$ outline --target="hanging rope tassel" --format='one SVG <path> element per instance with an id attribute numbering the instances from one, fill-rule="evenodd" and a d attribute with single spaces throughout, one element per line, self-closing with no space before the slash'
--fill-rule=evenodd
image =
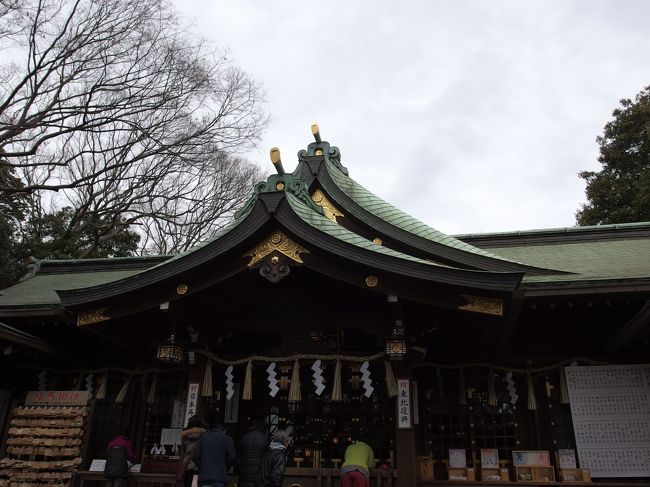
<path id="1" fill-rule="evenodd" d="M 331 401 L 342 401 L 341 373 L 342 366 L 340 360 L 337 360 L 335 367 L 333 385 L 331 397 Z"/>
<path id="2" fill-rule="evenodd" d="M 252 373 L 253 367 L 252 360 L 249 360 L 246 367 L 244 386 L 242 397 L 243 400 L 252 400 Z"/>
<path id="3" fill-rule="evenodd" d="M 208 358 L 206 361 L 206 367 L 203 382 L 201 395 L 204 397 L 211 397 L 213 394 L 213 387 L 212 372 L 213 364 L 212 359 Z"/>
<path id="4" fill-rule="evenodd" d="M 294 363 L 290 388 L 288 398 L 289 401 L 301 401 L 300 380 L 300 368 L 299 361 L 296 359 Z"/>
<path id="5" fill-rule="evenodd" d="M 563 404 L 569 404 L 569 396 L 565 372 L 565 368 L 561 367 L 559 372 L 560 376 L 560 402 Z"/>
<path id="6" fill-rule="evenodd" d="M 123 385 L 118 394 L 115 401 L 117 403 L 123 403 L 126 397 L 131 381 L 131 376 L 129 376 Z"/>
<path id="7" fill-rule="evenodd" d="M 538 407 L 534 392 L 534 385 L 532 377 L 530 373 L 527 373 L 528 398 L 528 410 L 537 410 Z"/>
<path id="8" fill-rule="evenodd" d="M 156 390 L 157 380 L 157 374 L 154 374 L 152 381 L 146 400 L 147 404 L 153 404 L 155 401 Z"/>
<path id="9" fill-rule="evenodd" d="M 79 391 L 83 390 L 85 382 L 85 380 L 84 382 L 85 377 L 83 373 L 79 373 L 81 374 L 78 374 L 75 380 L 73 389 Z"/>
<path id="10" fill-rule="evenodd" d="M 464 371 L 461 367 L 459 374 L 459 382 L 458 389 L 459 387 L 458 393 L 459 405 L 463 406 L 467 405 L 467 393 L 465 383 Z"/>
<path id="11" fill-rule="evenodd" d="M 398 396 L 398 391 L 396 382 L 391 364 L 387 361 L 384 361 L 386 382 L 388 397 L 392 398 Z"/>
<path id="12" fill-rule="evenodd" d="M 497 406 L 497 398 L 495 390 L 495 386 L 494 371 L 490 369 L 488 377 L 488 404 L 491 406 Z"/>
<path id="13" fill-rule="evenodd" d="M 97 401 L 98 400 L 102 400 L 106 398 L 107 387 L 108 379 L 108 373 L 104 373 L 100 378 L 96 396 Z"/>

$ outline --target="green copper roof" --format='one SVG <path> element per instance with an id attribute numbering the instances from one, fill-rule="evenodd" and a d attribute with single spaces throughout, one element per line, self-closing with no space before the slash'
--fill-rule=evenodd
<path id="1" fill-rule="evenodd" d="M 538 282 L 587 281 L 644 278 L 650 277 L 650 222 L 603 225 L 525 230 L 521 231 L 458 235 L 459 239 L 467 240 L 477 246 L 484 247 L 495 253 L 532 265 L 545 266 L 551 265 L 555 268 L 574 273 L 574 275 L 552 277 L 546 276 L 525 276 L 524 282 L 533 283 Z"/>
<path id="2" fill-rule="evenodd" d="M 638 278 L 645 278 L 650 277 L 650 238 L 646 239 L 635 238 L 604 241 L 588 241 L 569 243 L 559 243 L 540 245 L 531 245 L 511 246 L 499 248 L 491 246 L 491 251 L 520 262 L 542 267 L 551 267 L 575 273 L 571 275 L 557 276 L 524 276 L 524 282 L 551 282 Z"/>
<path id="3" fill-rule="evenodd" d="M 492 232 L 476 234 L 462 234 L 454 235 L 454 237 L 460 240 L 471 239 L 475 238 L 480 239 L 493 239 L 501 237 L 512 238 L 522 237 L 545 236 L 552 234 L 563 234 L 567 235 L 592 234 L 599 232 L 605 231 L 609 232 L 614 231 L 631 231 L 636 229 L 641 230 L 650 230 L 650 222 L 633 222 L 629 223 L 608 224 L 587 226 L 560 227 L 499 232 Z"/>
<path id="4" fill-rule="evenodd" d="M 0 291 L 0 306 L 51 305 L 60 305 L 60 300 L 55 290 L 66 290 L 79 289 L 99 285 L 133 276 L 141 272 L 141 270 L 135 270 L 107 271 L 90 270 L 74 273 L 52 274 L 38 274 L 15 285 Z"/>
<path id="5" fill-rule="evenodd" d="M 502 260 L 511 260 L 468 244 L 432 228 L 388 203 L 372 193 L 341 171 L 327 159 L 328 171 L 334 181 L 341 190 L 357 204 L 372 214 L 396 227 L 420 237 L 457 249 L 475 254 Z"/>
<path id="6" fill-rule="evenodd" d="M 429 265 L 439 265 L 428 261 L 402 253 L 380 245 L 375 244 L 371 241 L 364 238 L 331 221 L 325 217 L 314 211 L 291 193 L 286 193 L 287 200 L 295 212 L 300 218 L 311 226 L 327 234 L 347 243 L 367 250 L 402 259 Z"/>

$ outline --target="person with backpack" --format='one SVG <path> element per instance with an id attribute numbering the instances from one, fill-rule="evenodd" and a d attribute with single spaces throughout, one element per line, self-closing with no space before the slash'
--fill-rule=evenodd
<path id="1" fill-rule="evenodd" d="M 106 453 L 106 461 L 104 475 L 107 480 L 106 487 L 126 487 L 129 469 L 129 462 L 134 462 L 135 458 L 133 448 L 133 444 L 129 439 L 126 431 L 121 430 L 119 434 L 112 440 L 108 443 Z"/>

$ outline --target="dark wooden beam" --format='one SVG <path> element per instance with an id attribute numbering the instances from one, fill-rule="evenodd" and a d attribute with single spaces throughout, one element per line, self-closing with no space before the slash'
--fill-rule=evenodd
<path id="1" fill-rule="evenodd" d="M 506 350 L 513 334 L 523 306 L 526 293 L 525 289 L 520 288 L 514 292 L 510 307 L 500 339 L 498 347 L 499 351 L 502 352 Z"/>
<path id="2" fill-rule="evenodd" d="M 0 322 L 0 340 L 4 340 L 8 342 L 34 350 L 59 359 L 69 360 L 69 357 L 63 352 L 40 339 L 4 324 Z"/>
<path id="3" fill-rule="evenodd" d="M 621 328 L 607 341 L 606 348 L 610 352 L 619 350 L 627 345 L 641 334 L 650 328 L 650 301 L 646 301 L 646 302 L 636 315 L 635 315 Z"/>
<path id="4" fill-rule="evenodd" d="M 560 283 L 556 282 L 548 284 L 524 284 L 527 290 L 527 297 L 536 298 L 566 296 L 590 296 L 595 300 L 598 296 L 602 296 L 602 300 L 607 299 L 607 295 L 613 295 L 625 293 L 650 293 L 650 279 L 644 278 L 639 279 L 627 279 L 624 281 L 610 280 L 612 281 L 598 281 L 568 282 Z"/>

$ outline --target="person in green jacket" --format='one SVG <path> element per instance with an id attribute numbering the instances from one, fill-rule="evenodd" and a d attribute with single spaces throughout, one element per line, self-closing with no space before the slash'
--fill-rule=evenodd
<path id="1" fill-rule="evenodd" d="M 365 442 L 358 440 L 348 446 L 345 451 L 344 458 L 344 462 L 341 468 L 341 487 L 369 487 L 370 468 L 374 468 L 374 454 L 372 448 Z"/>

